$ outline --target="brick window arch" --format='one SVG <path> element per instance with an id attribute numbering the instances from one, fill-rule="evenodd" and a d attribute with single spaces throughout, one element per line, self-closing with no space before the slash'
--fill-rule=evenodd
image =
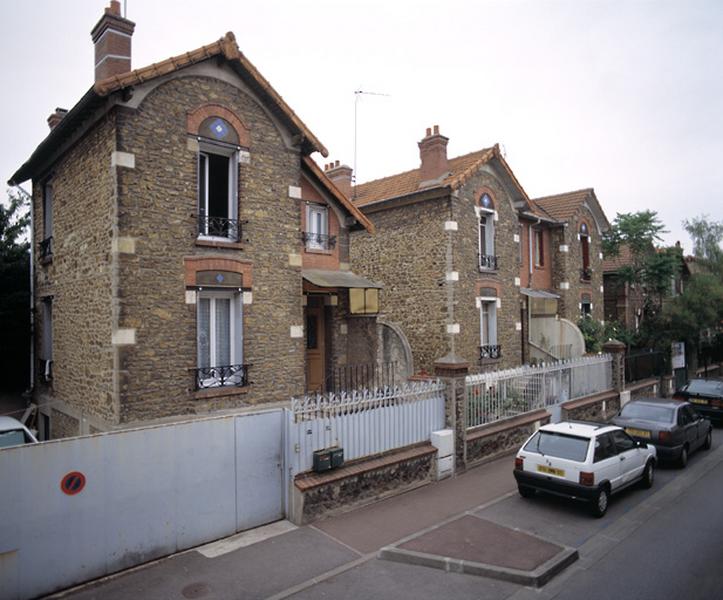
<path id="1" fill-rule="evenodd" d="M 250 132 L 248 128 L 238 116 L 234 112 L 222 105 L 214 103 L 208 103 L 198 107 L 187 113 L 187 132 L 198 137 L 201 126 L 207 119 L 214 117 L 219 117 L 230 124 L 236 132 L 239 141 L 239 145 L 246 148 L 250 148 Z"/>

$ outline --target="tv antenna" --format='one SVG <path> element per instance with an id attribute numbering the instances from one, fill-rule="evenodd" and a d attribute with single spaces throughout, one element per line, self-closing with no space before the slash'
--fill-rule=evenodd
<path id="1" fill-rule="evenodd" d="M 352 182 L 353 198 L 356 198 L 356 186 L 357 164 L 358 115 L 358 103 L 359 99 L 362 95 L 375 96 L 390 97 L 389 94 L 374 92 L 370 92 L 359 89 L 354 91 L 355 98 L 354 107 L 354 142 L 353 165 Z"/>

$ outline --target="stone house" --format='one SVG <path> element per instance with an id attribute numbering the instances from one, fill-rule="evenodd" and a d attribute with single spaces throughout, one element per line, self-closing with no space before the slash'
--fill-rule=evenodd
<path id="1" fill-rule="evenodd" d="M 326 156 L 326 149 L 238 48 L 231 32 L 216 42 L 142 69 L 131 70 L 131 39 L 135 24 L 121 16 L 119 2 L 113 0 L 91 33 L 96 52 L 95 83 L 70 111 L 58 109 L 48 120 L 51 131 L 9 181 L 15 185 L 32 178 L 33 249 L 36 363 L 34 401 L 40 406 L 40 433 L 44 439 L 112 429 L 135 423 L 285 400 L 308 389 L 325 389 L 335 368 L 375 360 L 379 286 L 349 271 L 349 231 L 374 229 L 368 219 L 332 184 L 309 156 L 316 151 Z"/>
<path id="2" fill-rule="evenodd" d="M 529 298 L 533 304 L 532 317 L 550 317 L 557 323 L 563 315 L 557 306 L 569 306 L 570 275 L 561 269 L 574 269 L 576 290 L 581 275 L 575 260 L 558 260 L 559 247 L 567 238 L 568 223 L 545 211 L 546 200 L 540 203 L 530 200 L 497 146 L 453 158 L 447 158 L 447 140 L 435 125 L 419 143 L 420 168 L 351 187 L 351 170 L 347 167 L 326 172 L 328 176 L 349 193 L 376 228 L 375 236 L 352 233 L 351 253 L 354 269 L 385 286 L 385 318 L 397 325 L 407 336 L 417 370 L 431 371 L 436 360 L 446 355 L 463 359 L 486 369 L 513 367 L 537 359 L 549 359 L 554 350 L 571 346 L 566 352 L 584 352 L 582 336 L 574 323 L 554 327 L 544 320 L 545 348 L 531 335 L 541 328 L 532 326 L 527 307 Z"/>

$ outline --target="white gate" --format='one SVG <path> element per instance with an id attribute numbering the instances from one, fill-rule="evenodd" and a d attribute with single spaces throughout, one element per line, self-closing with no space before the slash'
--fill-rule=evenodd
<path id="1" fill-rule="evenodd" d="M 224 416 L 53 441 L 0 450 L 0 599 L 36 597 L 284 517 L 282 476 L 283 410 L 272 411 Z"/>

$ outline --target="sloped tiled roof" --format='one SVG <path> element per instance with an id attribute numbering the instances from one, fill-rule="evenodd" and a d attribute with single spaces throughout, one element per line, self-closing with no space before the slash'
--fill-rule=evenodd
<path id="1" fill-rule="evenodd" d="M 589 196 L 594 193 L 592 188 L 585 189 L 533 199 L 533 203 L 543 210 L 549 215 L 554 218 L 563 221 L 567 220 L 573 216 Z"/>
<path id="2" fill-rule="evenodd" d="M 355 187 L 354 203 L 358 206 L 363 206 L 378 201 L 407 195 L 419 191 L 420 175 L 420 168 L 412 170 L 361 184 Z M 498 145 L 447 160 L 450 174 L 435 187 L 442 187 L 449 186 L 454 189 L 465 182 L 481 166 L 499 154 Z"/>
<path id="3" fill-rule="evenodd" d="M 9 183 L 13 185 L 20 183 L 34 176 L 37 168 L 72 134 L 87 124 L 87 116 L 100 107 L 105 106 L 106 111 L 110 106 L 105 99 L 111 93 L 152 80 L 214 57 L 224 57 L 249 86 L 267 99 L 274 111 L 289 127 L 300 135 L 308 152 L 318 151 L 324 156 L 328 156 L 327 150 L 270 84 L 238 48 L 234 34 L 229 31 L 225 36 L 213 43 L 151 65 L 107 78 L 96 82 L 40 144 L 25 164 L 14 174 Z"/>
<path id="4" fill-rule="evenodd" d="M 370 233 L 374 233 L 374 226 L 358 207 L 342 193 L 310 157 L 303 157 L 302 160 L 316 178 L 325 188 L 341 205 L 345 207 L 354 218 Z"/>
<path id="5" fill-rule="evenodd" d="M 623 267 L 632 265 L 632 255 L 629 246 L 623 244 L 619 246 L 619 251 L 616 256 L 604 257 L 603 264 L 603 273 L 609 273 L 615 272 Z"/>

